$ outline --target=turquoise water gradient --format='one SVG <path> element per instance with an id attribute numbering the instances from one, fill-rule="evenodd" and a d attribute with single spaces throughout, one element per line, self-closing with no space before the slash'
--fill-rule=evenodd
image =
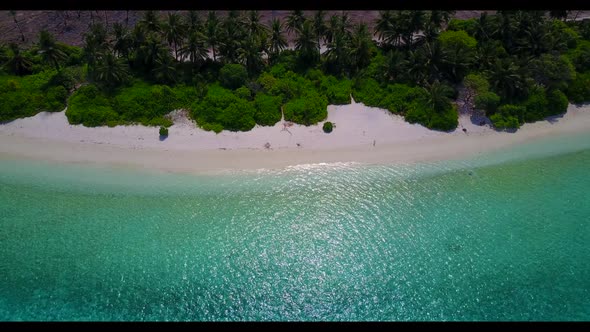
<path id="1" fill-rule="evenodd" d="M 206 176 L 180 175 L 0 159 L 0 320 L 391 320 L 590 320 L 590 133 L 539 141 L 465 160 L 405 166 L 366 166 L 353 164 L 305 165 L 280 170 Z"/>

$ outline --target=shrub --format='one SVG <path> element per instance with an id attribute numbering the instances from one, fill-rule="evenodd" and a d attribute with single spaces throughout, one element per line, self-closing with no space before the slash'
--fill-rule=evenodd
<path id="1" fill-rule="evenodd" d="M 484 110 L 486 114 L 492 114 L 496 111 L 498 106 L 500 102 L 500 97 L 493 92 L 489 91 L 484 93 L 480 94 L 475 97 L 475 108 Z"/>
<path id="2" fill-rule="evenodd" d="M 590 41 L 586 40 L 583 40 L 578 43 L 576 48 L 569 51 L 567 54 L 573 64 L 578 72 L 584 72 L 590 70 Z"/>
<path id="3" fill-rule="evenodd" d="M 168 128 L 164 127 L 160 127 L 159 131 L 159 135 L 162 136 L 167 137 L 168 135 Z"/>
<path id="4" fill-rule="evenodd" d="M 360 102 L 367 106 L 374 107 L 379 107 L 380 103 L 383 98 L 385 93 L 377 81 L 374 79 L 367 79 L 357 80 L 354 85 L 352 93 L 354 98 L 356 102 Z"/>
<path id="5" fill-rule="evenodd" d="M 478 24 L 477 20 L 475 18 L 469 19 L 458 19 L 454 18 L 449 21 L 449 22 L 447 30 L 454 31 L 464 31 L 468 34 L 472 36 L 473 36 L 476 31 Z"/>
<path id="6" fill-rule="evenodd" d="M 115 122 L 120 121 L 119 115 L 113 109 L 108 98 L 94 85 L 90 84 L 82 87 L 73 94 L 70 99 L 68 108 L 66 111 L 66 115 L 70 124 L 82 124 L 89 127 L 101 126 L 111 122 Z"/>
<path id="7" fill-rule="evenodd" d="M 327 98 L 329 104 L 337 105 L 350 104 L 351 100 L 350 98 L 352 91 L 352 82 L 346 79 L 342 80 L 339 80 L 332 76 L 329 76 L 321 78 L 320 83 L 320 88 Z"/>
<path id="8" fill-rule="evenodd" d="M 568 100 L 566 96 L 562 91 L 558 90 L 554 90 L 547 93 L 548 110 L 547 115 L 549 116 L 562 114 L 566 112 L 569 104 Z"/>
<path id="9" fill-rule="evenodd" d="M 404 114 L 410 109 L 413 102 L 427 98 L 427 95 L 423 89 L 417 87 L 413 87 L 403 84 L 395 84 L 389 85 L 383 91 L 383 95 L 377 106 L 388 110 L 393 113 Z"/>
<path id="10" fill-rule="evenodd" d="M 518 119 L 521 123 L 528 122 L 532 122 L 537 121 L 542 119 L 546 116 L 548 108 L 548 104 L 545 93 L 545 90 L 541 88 L 536 88 L 530 93 L 528 97 L 523 104 L 525 111 L 523 117 Z"/>
<path id="11" fill-rule="evenodd" d="M 447 108 L 440 112 L 433 112 L 427 126 L 430 129 L 445 131 L 448 131 L 456 129 L 458 125 L 458 113 L 456 105 L 450 105 L 452 106 Z"/>
<path id="12" fill-rule="evenodd" d="M 476 39 L 470 36 L 464 29 L 461 29 L 456 31 L 450 30 L 445 31 L 440 34 L 437 38 L 441 45 L 442 49 L 449 49 L 453 50 L 459 48 L 466 50 L 474 51 L 477 45 Z M 464 21 L 469 21 L 468 19 Z"/>
<path id="13" fill-rule="evenodd" d="M 525 106 L 508 104 L 506 104 L 499 107 L 497 112 L 489 117 L 495 127 L 500 129 L 511 128 L 516 129 L 520 127 L 521 123 L 524 123 L 524 114 L 526 110 Z"/>
<path id="14" fill-rule="evenodd" d="M 219 75 L 221 84 L 225 87 L 231 89 L 236 89 L 241 86 L 245 85 L 248 78 L 248 74 L 246 69 L 243 65 L 237 64 L 225 64 L 221 69 Z"/>
<path id="15" fill-rule="evenodd" d="M 581 103 L 585 102 L 590 101 L 590 72 L 585 73 L 578 73 L 574 79 L 569 85 L 566 91 L 566 94 L 569 100 L 575 103 Z"/>
<path id="16" fill-rule="evenodd" d="M 254 115 L 256 111 L 252 102 L 238 97 L 230 90 L 224 88 L 218 85 L 212 85 L 208 90 L 207 95 L 201 100 L 192 104 L 191 115 L 204 130 L 212 130 L 219 132 L 224 129 L 235 131 L 246 131 L 252 129 L 255 125 Z"/>
<path id="17" fill-rule="evenodd" d="M 247 99 L 251 99 L 252 95 L 251 91 L 246 87 L 244 86 L 241 87 L 235 90 L 235 94 L 238 98 Z"/>
<path id="18" fill-rule="evenodd" d="M 42 111 L 62 111 L 65 107 L 67 96 L 67 92 L 63 86 L 53 86 L 49 84 L 51 78 L 55 76 L 56 70 L 47 70 L 32 75 L 20 76 L 0 76 L 0 121 L 8 121 L 24 117 L 32 116 Z"/>
<path id="19" fill-rule="evenodd" d="M 290 101 L 284 106 L 284 114 L 285 120 L 308 126 L 323 120 L 327 117 L 327 107 L 328 103 L 325 97 L 318 94 L 312 90 L 300 98 L 297 98 Z"/>
<path id="20" fill-rule="evenodd" d="M 333 124 L 330 122 L 325 122 L 323 125 L 323 131 L 326 133 L 331 133 L 333 130 Z"/>
<path id="21" fill-rule="evenodd" d="M 258 93 L 256 96 L 254 101 L 255 107 L 254 119 L 257 124 L 265 126 L 271 126 L 277 123 L 281 118 L 281 97 L 276 96 L 272 96 L 262 93 Z"/>

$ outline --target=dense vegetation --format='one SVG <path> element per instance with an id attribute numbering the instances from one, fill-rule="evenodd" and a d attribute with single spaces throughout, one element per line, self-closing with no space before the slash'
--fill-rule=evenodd
<path id="1" fill-rule="evenodd" d="M 206 130 L 247 131 L 257 125 L 268 126 L 276 124 L 282 118 L 307 126 L 326 120 L 328 104 L 348 104 L 351 99 L 401 115 L 409 122 L 444 131 L 456 129 L 458 122 L 457 100 L 462 98 L 468 109 L 482 110 L 497 128 L 517 128 L 525 123 L 564 113 L 569 102 L 580 103 L 590 100 L 590 21 L 565 21 L 566 11 L 500 11 L 494 15 L 482 14 L 478 19 L 452 20 L 450 11 L 382 11 L 372 32 L 365 23 L 353 24 L 346 13 L 329 17 L 321 10 L 306 18 L 302 11 L 292 11 L 284 23 L 275 18 L 268 26 L 261 23 L 259 13 L 231 11 L 224 18 L 213 12 L 170 13 L 165 16 L 148 10 L 136 26 L 90 24 L 82 49 L 59 43 L 44 30 L 35 45 L 25 51 L 15 44 L 0 46 L 0 121 L 8 121 L 46 111 L 60 111 L 68 104 L 66 114 L 70 123 L 94 126 L 135 123 L 166 127 L 173 123 L 165 116 L 174 109 L 184 108 Z M 294 49 L 288 49 L 285 32 L 294 35 Z"/>

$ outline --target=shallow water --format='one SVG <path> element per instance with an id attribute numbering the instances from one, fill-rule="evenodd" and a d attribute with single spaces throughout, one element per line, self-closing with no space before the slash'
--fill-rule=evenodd
<path id="1" fill-rule="evenodd" d="M 196 320 L 200 321 L 263 320 L 590 320 L 590 133 L 538 141 L 469 159 L 417 165 L 371 166 L 348 163 L 294 166 L 287 169 L 205 176 L 185 175 L 1 159 L 0 169 L 0 320 Z"/>

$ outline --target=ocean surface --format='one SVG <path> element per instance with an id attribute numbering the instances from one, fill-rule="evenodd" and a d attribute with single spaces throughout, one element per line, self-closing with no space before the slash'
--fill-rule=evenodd
<path id="1" fill-rule="evenodd" d="M 208 175 L 184 175 L 81 165 L 66 165 L 0 158 L 0 321 L 122 320 L 127 321 L 319 321 L 488 321 L 541 321 L 590 320 L 590 133 L 544 139 L 467 159 L 415 165 L 371 166 L 352 163 L 302 165 L 283 169 Z"/>

